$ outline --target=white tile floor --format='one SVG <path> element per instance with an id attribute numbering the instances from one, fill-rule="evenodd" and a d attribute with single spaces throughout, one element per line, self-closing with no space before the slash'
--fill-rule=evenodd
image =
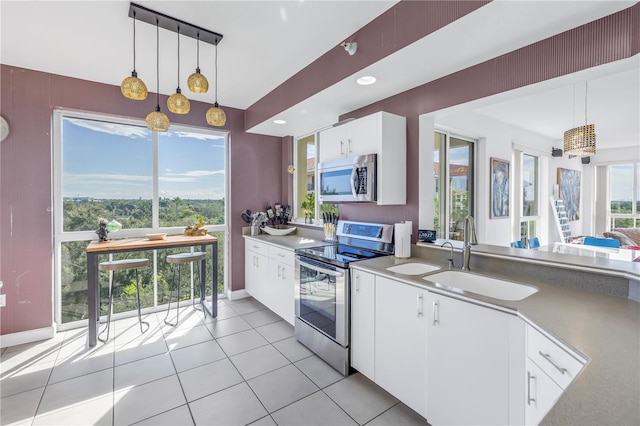
<path id="1" fill-rule="evenodd" d="M 152 326 L 142 335 L 136 318 L 113 321 L 110 342 L 88 349 L 86 328 L 63 332 L 50 340 L 4 349 L 0 357 L 0 424 L 67 425 L 103 424 L 187 425 L 426 425 L 425 420 L 360 374 L 343 377 L 294 339 L 292 326 L 251 298 L 234 301 L 220 300 L 218 319 L 206 318 L 189 306 L 181 311 L 179 326 L 174 328 L 163 324 L 164 312 L 145 316 Z"/>

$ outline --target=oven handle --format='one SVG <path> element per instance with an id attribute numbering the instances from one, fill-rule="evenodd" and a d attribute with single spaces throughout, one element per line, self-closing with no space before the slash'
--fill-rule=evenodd
<path id="1" fill-rule="evenodd" d="M 319 267 L 315 265 L 310 264 L 304 261 L 299 257 L 298 256 L 297 260 L 300 264 L 300 265 L 320 273 L 338 277 L 344 277 L 345 273 L 335 270 L 328 269 Z"/>

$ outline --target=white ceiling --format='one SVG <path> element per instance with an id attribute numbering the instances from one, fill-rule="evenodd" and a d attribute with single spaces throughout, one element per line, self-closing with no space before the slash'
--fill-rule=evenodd
<path id="1" fill-rule="evenodd" d="M 459 70 L 629 7 L 635 1 L 555 1 L 495 0 L 489 4 L 256 126 L 249 131 L 274 135 L 302 135 L 334 123 L 340 115 Z M 317 58 L 347 39 L 350 35 L 393 5 L 395 1 L 354 1 L 297 0 L 287 1 L 139 1 L 141 5 L 225 35 L 219 46 L 219 103 L 244 110 Z M 120 1 L 2 1 L 0 5 L 1 39 L 0 59 L 2 63 L 116 85 L 132 71 L 132 23 L 128 15 L 129 3 Z M 602 140 L 622 146 L 639 145 L 640 90 L 638 86 L 640 62 L 637 57 L 480 100 L 463 107 L 555 139 L 573 125 L 580 125 L 584 116 L 584 81 L 589 80 L 588 101 L 588 121 L 596 123 L 599 145 Z M 155 27 L 145 23 L 137 23 L 137 72 L 155 92 Z M 176 86 L 176 33 L 160 29 L 160 93 L 172 94 Z M 182 82 L 195 69 L 195 40 L 181 37 L 181 78 Z M 200 68 L 213 84 L 213 46 L 201 43 Z M 363 87 L 355 84 L 355 79 L 362 74 L 373 74 L 379 79 L 375 85 Z M 184 92 L 190 99 L 213 103 L 213 93 L 199 95 L 190 93 L 181 82 Z M 273 118 L 286 118 L 287 125 L 273 125 Z"/>

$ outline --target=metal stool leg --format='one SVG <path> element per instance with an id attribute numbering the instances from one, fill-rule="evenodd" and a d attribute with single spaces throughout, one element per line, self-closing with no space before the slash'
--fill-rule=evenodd
<path id="1" fill-rule="evenodd" d="M 169 302 L 166 315 L 165 316 L 164 323 L 173 327 L 177 326 L 179 318 L 179 311 L 180 289 L 180 281 L 181 277 L 180 270 L 180 265 L 179 264 L 175 265 L 172 265 L 172 283 L 176 286 L 176 278 L 175 280 L 176 272 L 176 267 L 178 271 L 177 292 L 177 299 L 176 306 L 177 304 L 176 313 L 176 322 L 172 323 L 167 320 L 171 307 L 172 291 L 170 291 L 170 295 Z"/>
<path id="2" fill-rule="evenodd" d="M 108 341 L 109 337 L 109 333 L 111 317 L 112 312 L 113 290 L 113 284 L 115 272 L 110 272 L 109 291 L 109 301 L 108 306 L 107 323 L 105 329 L 97 336 L 98 340 L 104 343 Z M 106 330 L 106 337 L 104 340 L 100 337 Z"/>
<path id="3" fill-rule="evenodd" d="M 149 323 L 144 321 L 142 321 L 141 312 L 140 295 L 139 284 L 138 269 L 135 270 L 136 278 L 136 294 L 137 298 L 138 318 L 140 326 L 141 332 L 141 333 L 145 333 L 149 328 Z M 143 325 L 146 325 L 146 328 L 143 329 Z"/>
<path id="4" fill-rule="evenodd" d="M 192 300 L 192 305 L 193 309 L 204 312 L 203 313 L 204 319 L 206 319 L 206 312 L 204 309 L 203 302 L 205 295 L 201 286 L 200 287 L 201 275 L 201 266 L 200 261 L 196 261 L 197 268 L 198 272 L 198 280 L 197 280 L 200 296 L 200 301 L 197 306 L 195 303 L 195 290 L 194 293 L 194 297 Z"/>

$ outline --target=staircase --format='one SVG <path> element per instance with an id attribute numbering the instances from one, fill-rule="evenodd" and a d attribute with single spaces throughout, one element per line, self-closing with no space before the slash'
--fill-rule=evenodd
<path id="1" fill-rule="evenodd" d="M 565 208 L 563 200 L 550 195 L 550 201 L 552 209 L 554 213 L 554 217 L 555 221 L 561 240 L 561 242 L 565 243 L 571 241 L 571 234 L 568 217 Z"/>

